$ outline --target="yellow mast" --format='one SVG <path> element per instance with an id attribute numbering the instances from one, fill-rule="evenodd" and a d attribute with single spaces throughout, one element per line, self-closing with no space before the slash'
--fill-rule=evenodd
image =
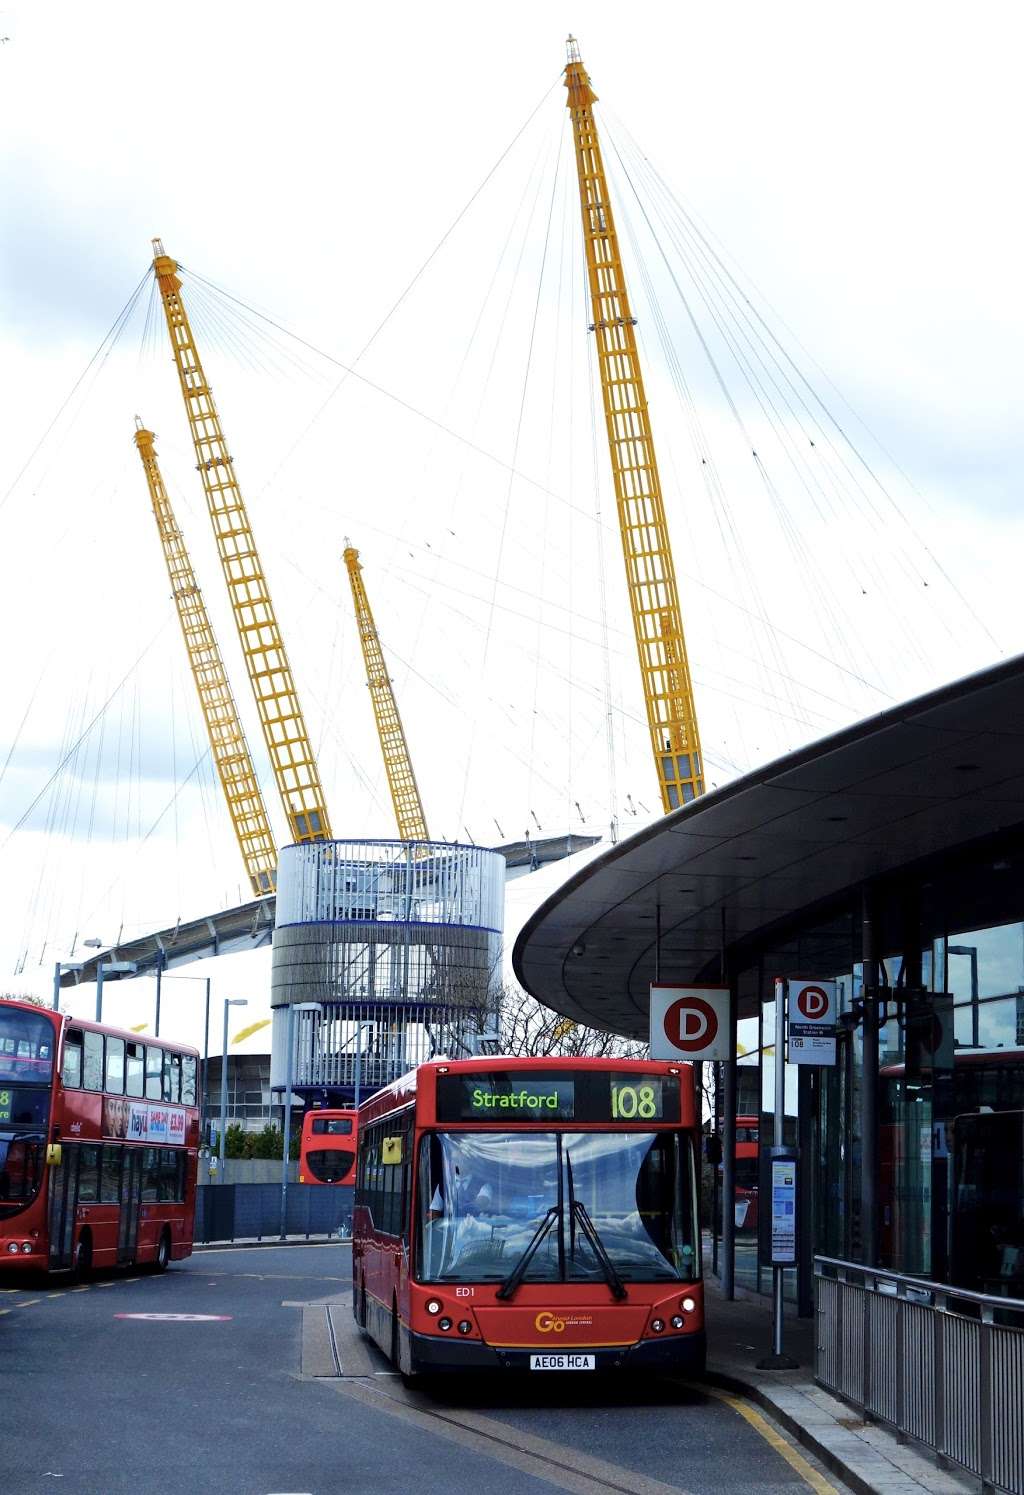
<path id="1" fill-rule="evenodd" d="M 404 841 L 429 841 L 429 833 L 397 704 L 365 587 L 362 580 L 358 551 L 346 540 L 344 559 L 349 576 L 373 709 L 400 838 Z"/>
<path id="2" fill-rule="evenodd" d="M 269 591 L 235 473 L 181 297 L 177 263 L 165 254 L 161 240 L 153 239 L 153 263 L 219 555 L 271 763 L 293 842 L 330 840 L 331 832 L 319 774 Z"/>
<path id="3" fill-rule="evenodd" d="M 159 469 L 152 434 L 136 416 L 135 443 L 140 454 L 181 628 L 207 729 L 211 750 L 253 891 L 258 896 L 275 890 L 277 852 L 243 728 L 213 629 Z"/>
<path id="4" fill-rule="evenodd" d="M 650 735 L 665 812 L 704 793 L 704 780 L 699 736 L 673 561 L 644 386 L 602 156 L 592 106 L 596 99 L 574 38 L 569 37 L 565 80 L 574 135 L 588 276 L 607 431 L 629 594 Z"/>

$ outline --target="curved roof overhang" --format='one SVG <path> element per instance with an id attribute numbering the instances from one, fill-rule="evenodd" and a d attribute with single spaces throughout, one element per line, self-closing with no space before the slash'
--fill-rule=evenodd
<path id="1" fill-rule="evenodd" d="M 597 858 L 544 902 L 525 924 L 513 949 L 516 978 L 532 995 L 573 1020 L 630 1036 L 647 1035 L 650 983 L 655 977 L 655 928 L 660 904 L 661 979 L 686 984 L 715 976 L 724 938 L 731 947 L 925 858 L 1024 824 L 1024 656 L 1020 656 L 870 718 L 765 766 L 665 816 Z"/>

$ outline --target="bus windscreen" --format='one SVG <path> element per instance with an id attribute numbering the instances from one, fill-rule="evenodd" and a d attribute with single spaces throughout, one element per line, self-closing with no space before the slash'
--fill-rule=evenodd
<path id="1" fill-rule="evenodd" d="M 420 1150 L 418 1266 L 425 1282 L 503 1282 L 548 1222 L 523 1274 L 523 1281 L 597 1282 L 606 1279 L 608 1261 L 623 1282 L 691 1281 L 697 1261 L 689 1142 L 671 1133 L 619 1132 L 438 1132 L 424 1137 Z"/>

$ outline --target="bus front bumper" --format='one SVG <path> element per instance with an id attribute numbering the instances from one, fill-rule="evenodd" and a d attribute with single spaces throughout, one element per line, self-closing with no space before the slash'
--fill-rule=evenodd
<path id="1" fill-rule="evenodd" d="M 460 1373 L 480 1370 L 531 1371 L 534 1356 L 550 1357 L 553 1347 L 549 1344 L 526 1347 L 493 1346 L 476 1339 L 453 1336 L 427 1336 L 405 1330 L 413 1374 Z M 677 1333 L 621 1346 L 582 1346 L 566 1345 L 559 1348 L 571 1358 L 593 1357 L 593 1371 L 665 1373 L 699 1376 L 704 1374 L 706 1355 L 706 1335 L 704 1329 L 686 1334 Z"/>

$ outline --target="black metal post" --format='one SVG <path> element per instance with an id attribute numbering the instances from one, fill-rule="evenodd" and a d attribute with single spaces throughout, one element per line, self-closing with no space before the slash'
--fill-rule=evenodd
<path id="1" fill-rule="evenodd" d="M 738 994 L 735 981 L 730 981 L 729 1014 L 729 1056 L 724 1063 L 722 1154 L 722 1252 L 721 1285 L 723 1295 L 728 1301 L 735 1298 L 735 1221 L 737 1104 L 737 1020 Z"/>
<path id="2" fill-rule="evenodd" d="M 160 1032 L 161 998 L 162 976 L 164 960 L 162 951 L 158 958 L 156 972 L 156 984 L 154 1030 L 155 1037 L 159 1037 Z"/>
<path id="3" fill-rule="evenodd" d="M 879 1220 L 878 1195 L 879 1169 L 878 1090 L 879 1060 L 879 982 L 877 928 L 877 902 L 874 889 L 865 885 L 862 891 L 862 993 L 864 1003 L 861 1092 L 862 1113 L 861 1228 L 863 1256 L 866 1266 L 878 1266 Z"/>

